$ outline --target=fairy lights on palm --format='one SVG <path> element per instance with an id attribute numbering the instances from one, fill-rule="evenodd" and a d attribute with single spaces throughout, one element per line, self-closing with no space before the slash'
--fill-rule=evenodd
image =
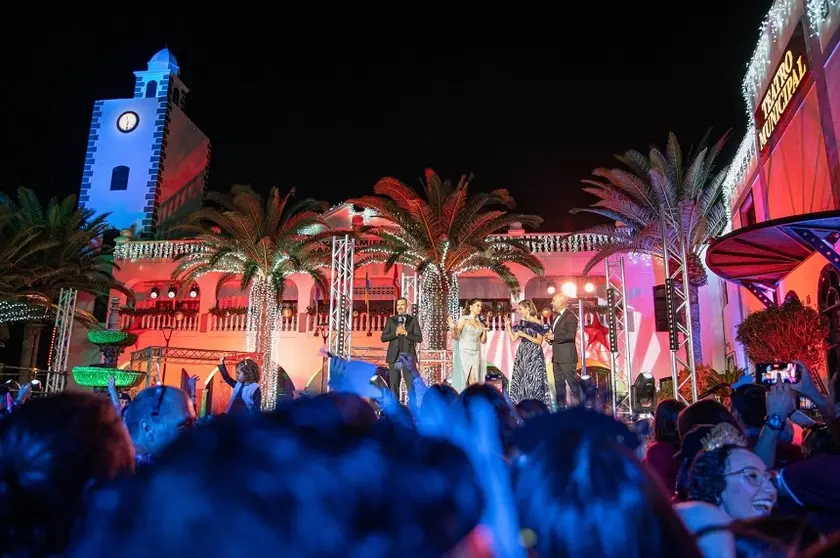
<path id="1" fill-rule="evenodd" d="M 320 215 L 327 205 L 309 198 L 293 202 L 294 188 L 284 195 L 274 187 L 265 199 L 247 186 L 233 186 L 229 195 L 211 192 L 207 195 L 212 205 L 196 211 L 181 228 L 194 233 L 206 249 L 197 253 L 184 253 L 174 259 L 179 263 L 173 272 L 173 280 L 188 284 L 206 273 L 218 273 L 217 292 L 227 282 L 238 281 L 241 290 L 249 293 L 247 317 L 246 349 L 262 355 L 263 362 L 260 382 L 263 410 L 271 410 L 275 407 L 278 387 L 279 335 L 279 307 L 287 278 L 292 274 L 301 273 L 311 276 L 323 292 L 328 291 L 328 282 L 322 270 L 330 265 L 330 254 L 324 241 L 331 233 L 324 231 L 312 235 L 313 225 L 325 225 Z"/>
<path id="2" fill-rule="evenodd" d="M 384 261 L 387 270 L 397 263 L 414 269 L 422 278 L 421 312 L 423 316 L 424 344 L 431 350 L 446 349 L 447 315 L 458 316 L 458 276 L 469 271 L 481 269 L 489 270 L 504 280 L 514 295 L 519 292 L 520 286 L 509 265 L 520 265 L 540 275 L 544 267 L 523 242 L 511 237 L 498 236 L 514 224 L 535 227 L 543 221 L 540 217 L 507 212 L 515 205 L 507 190 L 500 189 L 487 193 L 469 193 L 470 177 L 462 176 L 457 184 L 441 180 L 432 169 L 425 171 L 424 198 L 399 180 L 389 177 L 381 179 L 374 187 L 375 194 L 347 201 L 352 204 L 373 210 L 386 224 L 369 231 L 382 243 L 359 247 L 357 266 Z"/>

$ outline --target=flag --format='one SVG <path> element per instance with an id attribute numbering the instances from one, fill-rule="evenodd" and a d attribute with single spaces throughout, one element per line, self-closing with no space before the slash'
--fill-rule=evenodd
<path id="1" fill-rule="evenodd" d="M 370 283 L 368 274 L 366 271 L 365 279 L 365 283 L 364 298 L 366 306 L 370 305 L 369 304 L 369 299 Z"/>
<path id="2" fill-rule="evenodd" d="M 393 278 L 392 280 L 394 288 L 395 295 L 395 299 L 401 297 L 401 289 L 398 278 L 398 270 L 396 264 L 393 267 Z"/>

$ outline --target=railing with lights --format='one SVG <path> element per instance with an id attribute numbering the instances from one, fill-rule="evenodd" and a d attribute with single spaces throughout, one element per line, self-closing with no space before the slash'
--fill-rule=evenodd
<path id="1" fill-rule="evenodd" d="M 114 250 L 114 256 L 116 260 L 138 261 L 157 260 L 170 260 L 182 254 L 199 253 L 204 250 L 204 246 L 200 241 L 192 240 L 152 240 L 150 241 L 128 241 L 117 244 Z"/>
<path id="2" fill-rule="evenodd" d="M 114 251 L 114 259 L 128 261 L 141 261 L 170 260 L 182 254 L 199 253 L 204 250 L 203 244 L 195 240 L 152 240 L 150 241 L 127 241 L 117 244 Z M 607 236 L 590 234 L 546 233 L 514 235 L 513 237 L 525 243 L 532 252 L 537 253 L 568 252 L 580 252 L 595 251 L 610 240 Z M 369 238 L 356 240 L 356 247 L 380 244 L 382 239 Z M 512 235 L 492 235 L 488 240 L 512 238 Z M 330 248 L 325 243 L 325 251 Z"/>

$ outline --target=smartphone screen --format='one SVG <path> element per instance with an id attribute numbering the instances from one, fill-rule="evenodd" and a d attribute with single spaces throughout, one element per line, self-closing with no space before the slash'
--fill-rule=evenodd
<path id="1" fill-rule="evenodd" d="M 782 383 L 795 384 L 801 380 L 801 373 L 795 363 L 789 362 L 780 363 L 756 364 L 756 382 L 766 385 L 771 385 L 775 384 L 780 374 Z"/>
<path id="2" fill-rule="evenodd" d="M 802 409 L 810 411 L 817 409 L 816 405 L 809 399 L 805 397 L 800 397 L 799 402 L 798 409 Z"/>

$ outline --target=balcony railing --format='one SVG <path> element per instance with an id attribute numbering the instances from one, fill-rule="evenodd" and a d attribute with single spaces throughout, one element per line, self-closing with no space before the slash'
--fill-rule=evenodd
<path id="1" fill-rule="evenodd" d="M 149 241 L 129 241 L 117 244 L 113 253 L 116 260 L 140 261 L 157 260 L 171 260 L 179 255 L 191 253 L 198 253 L 204 250 L 204 244 L 195 240 L 153 240 Z"/>
<path id="2" fill-rule="evenodd" d="M 202 331 L 202 315 L 194 314 L 177 319 L 173 316 L 161 314 L 140 316 L 121 315 L 119 325 L 121 329 L 142 330 L 158 330 L 169 328 L 179 331 Z M 319 327 L 326 328 L 328 324 L 328 316 L 325 312 L 318 315 L 306 314 L 298 314 L 288 317 L 281 317 L 278 321 L 278 330 L 282 332 L 313 332 Z M 248 330 L 246 314 L 236 314 L 223 315 L 206 314 L 206 331 L 221 332 L 244 332 Z M 390 314 L 359 313 L 352 318 L 352 331 L 367 332 L 381 332 Z M 485 321 L 489 331 L 504 330 L 504 315 L 495 315 Z M 303 325 L 301 330 L 301 320 Z"/>
<path id="3" fill-rule="evenodd" d="M 151 240 L 147 241 L 128 241 L 118 244 L 114 251 L 115 260 L 138 261 L 170 260 L 182 254 L 198 253 L 204 250 L 203 244 L 195 240 Z M 532 253 L 577 252 L 595 251 L 608 241 L 608 237 L 602 235 L 588 234 L 539 233 L 519 235 L 515 237 L 526 244 Z M 357 241 L 356 247 L 380 244 L 381 239 L 362 239 Z M 493 235 L 490 240 L 496 239 L 509 238 L 509 235 Z"/>
<path id="4" fill-rule="evenodd" d="M 587 252 L 596 251 L 602 246 L 609 242 L 609 237 L 604 235 L 588 234 L 577 234 L 546 233 L 542 234 L 525 234 L 511 237 L 510 235 L 497 235 L 489 237 L 490 240 L 498 239 L 513 238 L 524 243 L 532 253 L 542 253 Z"/>

